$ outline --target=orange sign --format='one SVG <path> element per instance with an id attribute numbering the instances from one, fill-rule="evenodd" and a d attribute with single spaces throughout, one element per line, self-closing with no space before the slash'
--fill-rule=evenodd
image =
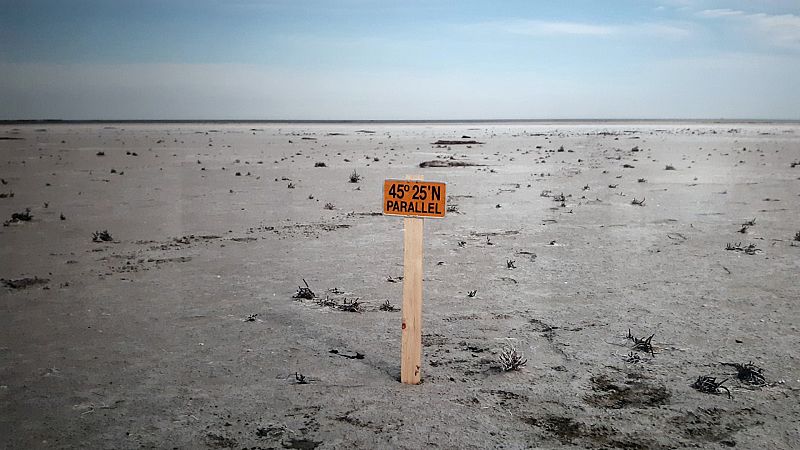
<path id="1" fill-rule="evenodd" d="M 383 214 L 390 215 L 417 217 L 444 218 L 446 210 L 446 184 L 441 182 L 435 182 L 404 180 L 385 180 L 383 192 Z"/>

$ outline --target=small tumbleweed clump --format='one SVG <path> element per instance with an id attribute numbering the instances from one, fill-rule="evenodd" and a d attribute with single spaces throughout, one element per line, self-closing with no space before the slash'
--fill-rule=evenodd
<path id="1" fill-rule="evenodd" d="M 693 388 L 701 392 L 715 395 L 719 394 L 724 390 L 727 394 L 730 399 L 732 397 L 729 389 L 723 385 L 727 379 L 722 380 L 721 382 L 717 382 L 715 377 L 707 376 L 699 376 L 695 382 L 690 385 Z"/>
<path id="2" fill-rule="evenodd" d="M 386 311 L 391 312 L 398 311 L 398 308 L 397 308 L 391 304 L 389 300 L 387 300 L 378 308 L 382 311 Z"/>
<path id="3" fill-rule="evenodd" d="M 503 347 L 498 358 L 499 366 L 500 370 L 504 372 L 520 370 L 527 362 L 523 355 L 513 344 L 507 343 Z"/>
<path id="4" fill-rule="evenodd" d="M 762 386 L 766 384 L 766 380 L 763 374 L 763 369 L 755 364 L 751 361 L 746 364 L 730 363 L 724 363 L 728 365 L 735 367 L 737 371 L 737 378 L 744 383 L 752 385 Z"/>
<path id="5" fill-rule="evenodd" d="M 349 182 L 352 183 L 358 183 L 361 181 L 362 177 L 355 169 L 350 175 L 349 178 Z"/>
<path id="6" fill-rule="evenodd" d="M 13 222 L 26 221 L 31 221 L 33 217 L 31 213 L 31 209 L 26 207 L 25 211 L 17 213 L 13 213 L 12 216 L 11 221 Z"/>
<path id="7" fill-rule="evenodd" d="M 312 299 L 317 298 L 315 294 L 310 288 L 307 282 L 303 278 L 303 282 L 305 285 L 305 287 L 299 286 L 297 292 L 293 296 L 293 298 L 300 299 Z"/>
<path id="8" fill-rule="evenodd" d="M 108 242 L 113 241 L 113 238 L 107 230 L 103 230 L 105 231 L 96 231 L 93 233 L 92 240 L 94 242 Z"/>

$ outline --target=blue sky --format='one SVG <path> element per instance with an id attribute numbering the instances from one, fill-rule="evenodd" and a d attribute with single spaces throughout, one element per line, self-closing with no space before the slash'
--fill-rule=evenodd
<path id="1" fill-rule="evenodd" d="M 732 1 L 672 0 L 540 2 L 534 1 L 386 1 L 368 0 L 312 1 L 272 0 L 0 1 L 0 119 L 35 118 L 90 119 L 461 119 L 586 118 L 737 118 L 800 119 L 800 0 Z"/>

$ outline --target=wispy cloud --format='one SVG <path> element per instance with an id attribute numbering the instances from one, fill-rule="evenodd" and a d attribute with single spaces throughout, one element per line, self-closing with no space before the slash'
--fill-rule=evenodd
<path id="1" fill-rule="evenodd" d="M 607 26 L 573 22 L 563 22 L 559 21 L 551 22 L 531 20 L 514 20 L 508 21 L 491 22 L 487 24 L 490 28 L 496 28 L 508 33 L 524 35 L 571 35 L 604 36 L 613 34 L 617 31 L 613 27 Z"/>
<path id="2" fill-rule="evenodd" d="M 771 44 L 778 46 L 800 50 L 800 16 L 793 14 L 782 14 L 748 13 L 740 10 L 726 9 L 711 9 L 698 12 L 701 17 L 724 20 L 734 20 L 745 26 L 745 30 L 761 37 Z"/>
<path id="3" fill-rule="evenodd" d="M 650 22 L 626 24 L 602 24 L 567 21 L 552 21 L 512 19 L 485 22 L 467 25 L 463 28 L 476 31 L 498 32 L 517 35 L 542 37 L 561 36 L 607 37 L 622 36 L 650 36 L 672 38 L 680 38 L 688 36 L 692 33 L 687 27 L 670 23 Z"/>
<path id="4" fill-rule="evenodd" d="M 704 10 L 699 13 L 700 16 L 711 18 L 729 17 L 734 16 L 743 16 L 744 12 L 736 10 L 728 9 L 710 9 L 708 10 Z"/>

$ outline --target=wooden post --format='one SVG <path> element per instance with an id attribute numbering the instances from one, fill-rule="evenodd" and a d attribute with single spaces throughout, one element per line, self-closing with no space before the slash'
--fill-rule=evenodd
<path id="1" fill-rule="evenodd" d="M 424 219 L 406 217 L 404 221 L 404 267 L 402 319 L 401 360 L 401 382 L 405 384 L 419 384 L 421 379 L 421 355 L 422 349 L 421 340 L 423 283 L 423 245 Z M 409 176 L 408 179 L 422 180 L 422 176 Z"/>

